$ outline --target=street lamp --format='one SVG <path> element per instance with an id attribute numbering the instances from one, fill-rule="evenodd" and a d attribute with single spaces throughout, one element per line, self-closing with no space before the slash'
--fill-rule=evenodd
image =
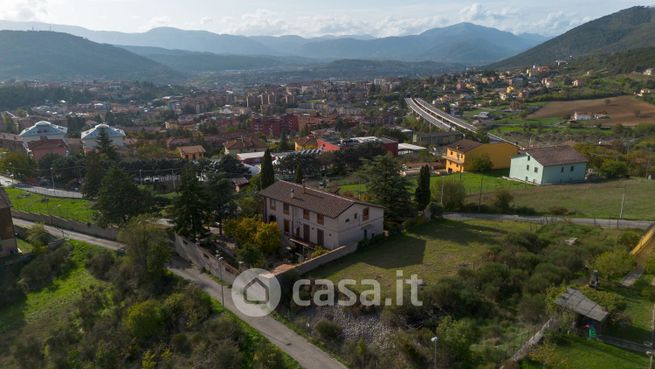
<path id="1" fill-rule="evenodd" d="M 649 350 L 649 351 L 646 352 L 646 355 L 650 358 L 649 367 L 651 369 L 653 368 L 653 357 L 655 356 L 655 352 Z"/>
<path id="2" fill-rule="evenodd" d="M 222 256 L 218 258 L 219 264 L 219 277 L 221 281 L 221 302 L 224 306 L 225 305 L 224 294 L 224 289 L 223 270 L 223 264 L 224 256 L 223 258 Z"/>
<path id="3" fill-rule="evenodd" d="M 435 336 L 431 338 L 431 341 L 434 345 L 434 357 L 433 362 L 434 360 L 434 369 L 437 369 L 437 346 L 438 338 L 439 337 Z"/>

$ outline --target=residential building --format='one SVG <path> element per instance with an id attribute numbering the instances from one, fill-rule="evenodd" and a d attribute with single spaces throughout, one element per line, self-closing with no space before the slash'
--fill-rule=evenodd
<path id="1" fill-rule="evenodd" d="M 41 160 L 45 155 L 49 154 L 53 154 L 63 156 L 67 156 L 69 153 L 69 149 L 65 141 L 61 139 L 43 139 L 45 140 L 30 141 L 25 144 L 25 148 L 28 154 L 32 156 L 37 161 Z"/>
<path id="2" fill-rule="evenodd" d="M 11 204 L 7 195 L 4 189 L 0 188 L 0 256 L 4 256 L 17 253 L 17 245 L 11 212 Z"/>
<path id="3" fill-rule="evenodd" d="M 122 129 L 112 127 L 106 124 L 97 124 L 96 126 L 81 133 L 81 139 L 84 151 L 86 152 L 94 150 L 97 146 L 101 133 L 105 132 L 115 147 L 119 149 L 125 146 L 124 140 L 126 135 Z"/>
<path id="4" fill-rule="evenodd" d="M 326 152 L 343 150 L 364 144 L 374 144 L 379 145 L 388 152 L 392 153 L 394 156 L 398 156 L 398 141 L 384 137 L 366 136 L 368 137 L 355 137 L 347 139 L 343 139 L 331 137 L 324 137 L 317 139 L 317 145 L 319 149 Z"/>
<path id="5" fill-rule="evenodd" d="M 181 146 L 177 148 L 178 155 L 182 158 L 188 160 L 198 160 L 204 158 L 205 152 L 206 152 L 203 146 L 199 145 L 195 145 L 191 146 Z"/>
<path id="6" fill-rule="evenodd" d="M 340 196 L 327 192 L 284 181 L 278 181 L 260 192 L 265 201 L 265 210 L 264 217 L 267 222 L 276 222 L 281 232 L 292 241 L 301 244 L 310 244 L 332 249 L 345 245 L 355 244 L 362 240 L 368 239 L 383 233 L 384 211 L 382 206 Z"/>
<path id="7" fill-rule="evenodd" d="M 47 121 L 39 121 L 32 126 L 24 129 L 19 135 L 22 142 L 25 143 L 32 141 L 43 140 L 49 139 L 50 140 L 61 140 L 65 138 L 67 132 L 67 128 L 62 126 L 57 125 Z"/>
<path id="8" fill-rule="evenodd" d="M 266 143 L 261 140 L 257 138 L 247 137 L 241 137 L 236 139 L 228 141 L 224 143 L 224 151 L 226 155 L 234 155 L 242 153 L 252 152 L 265 151 L 266 147 Z"/>
<path id="9" fill-rule="evenodd" d="M 317 141 L 315 137 L 310 135 L 309 136 L 301 137 L 295 139 L 294 142 L 294 150 L 296 151 L 300 151 L 317 148 Z"/>
<path id="10" fill-rule="evenodd" d="M 509 168 L 511 164 L 511 158 L 518 153 L 518 147 L 511 144 L 502 142 L 482 143 L 466 139 L 463 139 L 448 146 L 444 155 L 446 170 L 451 173 L 460 172 L 464 172 L 470 170 L 472 163 L 477 157 L 487 156 L 490 160 L 492 164 L 492 169 L 502 169 Z"/>
<path id="11" fill-rule="evenodd" d="M 510 178 L 522 181 L 541 185 L 544 184 L 554 184 L 584 182 L 587 168 L 587 160 L 585 157 L 570 146 L 553 146 L 555 147 L 534 148 L 528 149 L 520 152 L 511 159 Z"/>

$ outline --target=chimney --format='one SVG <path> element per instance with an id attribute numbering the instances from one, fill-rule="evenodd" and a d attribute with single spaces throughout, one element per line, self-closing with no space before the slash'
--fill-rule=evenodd
<path id="1" fill-rule="evenodd" d="M 290 198 L 292 199 L 296 198 L 294 196 L 294 189 L 291 189 L 290 194 Z"/>

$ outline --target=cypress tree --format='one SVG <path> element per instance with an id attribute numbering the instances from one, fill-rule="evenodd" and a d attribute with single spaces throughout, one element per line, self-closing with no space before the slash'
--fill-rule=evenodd
<path id="1" fill-rule="evenodd" d="M 298 164 L 295 169 L 295 183 L 300 184 L 304 183 L 303 182 L 304 176 L 301 165 L 299 164 Z"/>
<path id="2" fill-rule="evenodd" d="M 417 205 L 418 209 L 422 210 L 426 208 L 430 201 L 431 196 L 430 183 L 430 169 L 428 165 L 424 165 L 426 166 L 421 167 L 420 174 L 418 180 L 417 187 L 415 191 L 415 201 Z"/>
<path id="3" fill-rule="evenodd" d="M 264 156 L 262 160 L 261 167 L 260 181 L 262 190 L 270 186 L 275 182 L 275 178 L 274 171 L 271 154 L 269 149 L 266 149 Z"/>

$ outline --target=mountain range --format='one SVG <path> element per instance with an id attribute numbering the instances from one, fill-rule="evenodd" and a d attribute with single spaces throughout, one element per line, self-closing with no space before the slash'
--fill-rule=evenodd
<path id="1" fill-rule="evenodd" d="M 516 54 L 544 41 L 545 37 L 533 34 L 519 35 L 469 23 L 462 23 L 451 26 L 429 30 L 417 35 L 377 38 L 369 36 L 353 36 L 305 38 L 298 36 L 245 36 L 218 34 L 206 31 L 183 30 L 170 27 L 159 27 L 140 33 L 130 33 L 107 31 L 95 31 L 81 27 L 32 22 L 0 21 L 0 29 L 15 30 L 46 30 L 67 33 L 85 38 L 98 43 L 129 46 L 154 47 L 220 54 L 245 55 L 258 56 L 262 55 L 279 56 L 310 57 L 323 62 L 341 59 L 359 59 L 417 61 L 432 61 L 448 63 L 459 63 L 467 65 L 480 65 L 500 60 Z"/>
<path id="2" fill-rule="evenodd" d="M 559 59 L 567 60 L 573 58 L 585 56 L 622 52 L 635 49 L 655 47 L 655 8 L 649 7 L 637 6 L 620 11 L 583 24 L 561 35 L 517 55 L 490 65 L 490 68 L 506 68 L 527 66 L 537 64 L 547 64 Z"/>

